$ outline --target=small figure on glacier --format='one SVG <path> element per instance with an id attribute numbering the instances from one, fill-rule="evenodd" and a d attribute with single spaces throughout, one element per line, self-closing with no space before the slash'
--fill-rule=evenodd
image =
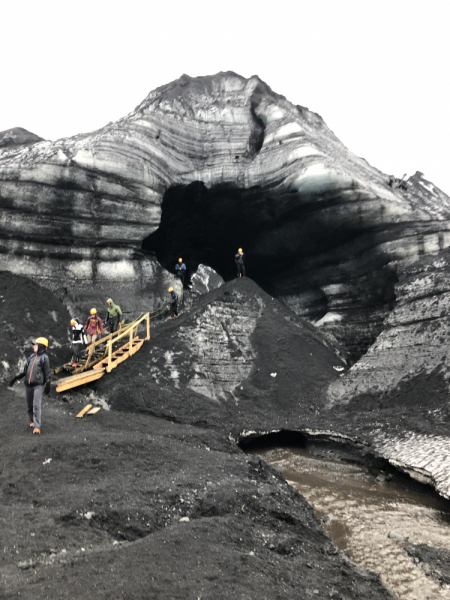
<path id="1" fill-rule="evenodd" d="M 242 248 L 239 248 L 238 251 L 235 256 L 235 261 L 237 268 L 237 277 L 239 277 L 246 276 L 246 272 L 244 264 L 244 254 Z"/>
<path id="2" fill-rule="evenodd" d="M 167 290 L 170 294 L 170 306 L 172 315 L 169 319 L 178 318 L 178 295 L 175 291 L 173 287 L 171 287 Z"/>
<path id="3" fill-rule="evenodd" d="M 175 273 L 176 275 L 180 280 L 184 289 L 185 285 L 185 283 L 184 285 L 186 273 L 187 271 L 186 266 L 183 262 L 182 258 L 179 258 L 177 263 L 175 267 Z"/>

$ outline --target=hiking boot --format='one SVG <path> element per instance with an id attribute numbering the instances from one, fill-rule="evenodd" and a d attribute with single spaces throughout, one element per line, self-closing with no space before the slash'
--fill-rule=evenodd
<path id="1" fill-rule="evenodd" d="M 34 428 L 33 433 L 33 435 L 37 435 L 35 434 L 39 435 L 41 433 L 40 429 L 36 428 Z"/>
<path id="2" fill-rule="evenodd" d="M 34 427 L 34 423 L 32 423 L 34 422 L 30 423 L 29 427 L 32 428 Z"/>

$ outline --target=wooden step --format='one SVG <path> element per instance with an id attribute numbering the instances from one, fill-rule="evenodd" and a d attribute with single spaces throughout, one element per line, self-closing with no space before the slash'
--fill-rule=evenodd
<path id="1" fill-rule="evenodd" d="M 95 369 L 65 378 L 59 380 L 57 383 L 56 391 L 61 392 L 98 379 L 102 377 L 105 373 L 104 367 L 99 369 Z"/>

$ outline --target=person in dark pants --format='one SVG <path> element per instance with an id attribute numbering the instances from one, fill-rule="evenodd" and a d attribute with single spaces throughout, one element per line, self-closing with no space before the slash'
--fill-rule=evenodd
<path id="1" fill-rule="evenodd" d="M 51 373 L 49 359 L 45 352 L 48 347 L 48 339 L 40 337 L 35 340 L 33 348 L 34 352 L 28 359 L 24 369 L 27 406 L 30 423 L 30 427 L 33 427 L 33 434 L 41 434 L 41 412 L 42 394 L 47 395 L 50 391 Z"/>
<path id="2" fill-rule="evenodd" d="M 235 261 L 237 268 L 237 277 L 239 277 L 246 276 L 246 272 L 244 264 L 244 254 L 242 248 L 239 248 L 238 251 L 235 256 Z"/>
<path id="3" fill-rule="evenodd" d="M 180 280 L 184 289 L 185 286 L 185 277 L 187 272 L 186 265 L 183 263 L 182 258 L 179 258 L 177 263 L 175 267 L 175 273 L 176 275 Z"/>
<path id="4" fill-rule="evenodd" d="M 98 317 L 96 308 L 92 308 L 90 312 L 91 316 L 87 318 L 84 328 L 87 338 L 87 343 L 90 344 L 95 343 L 96 339 L 99 334 L 103 335 L 104 333 L 103 324 L 100 318 Z"/>
<path id="5" fill-rule="evenodd" d="M 83 344 L 87 343 L 83 325 L 79 323 L 78 319 L 74 318 L 71 321 L 72 350 L 72 366 L 78 366 L 79 360 L 80 355 L 83 348 Z"/>
<path id="6" fill-rule="evenodd" d="M 113 333 L 118 330 L 120 318 L 122 317 L 122 312 L 120 306 L 116 305 L 110 297 L 107 301 L 108 308 L 107 311 L 106 324 L 109 328 L 110 333 Z"/>
<path id="7" fill-rule="evenodd" d="M 178 318 L 178 295 L 175 291 L 173 287 L 171 287 L 167 290 L 170 294 L 170 306 L 172 314 L 171 319 L 176 318 Z"/>

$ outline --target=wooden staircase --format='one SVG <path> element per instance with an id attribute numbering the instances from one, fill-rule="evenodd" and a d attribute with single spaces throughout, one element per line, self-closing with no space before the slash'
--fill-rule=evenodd
<path id="1" fill-rule="evenodd" d="M 87 348 L 85 354 L 76 366 L 67 363 L 55 369 L 55 373 L 59 373 L 64 370 L 72 372 L 72 376 L 61 379 L 56 382 L 56 391 L 61 392 L 101 378 L 105 373 L 109 373 L 121 363 L 137 352 L 142 346 L 145 341 L 150 339 L 150 314 L 148 313 L 141 318 L 116 332 L 98 340 Z M 139 338 L 138 333 L 139 325 L 146 320 L 147 334 L 145 338 Z"/>

